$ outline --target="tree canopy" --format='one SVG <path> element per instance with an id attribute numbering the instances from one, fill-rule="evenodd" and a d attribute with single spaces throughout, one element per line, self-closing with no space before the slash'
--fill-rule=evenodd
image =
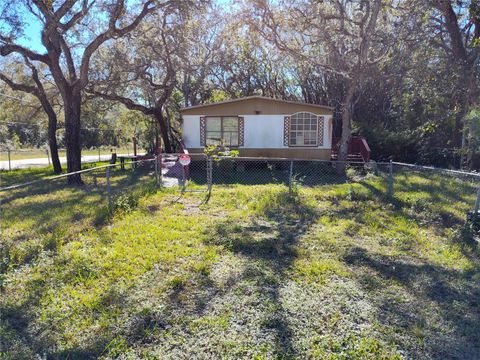
<path id="1" fill-rule="evenodd" d="M 153 150 L 155 134 L 160 134 L 166 151 L 177 151 L 181 134 L 180 107 L 258 94 L 271 97 L 334 106 L 334 134 L 342 137 L 340 155 L 345 155 L 350 137 L 355 134 L 366 136 L 376 160 L 390 159 L 449 167 L 480 169 L 479 141 L 480 83 L 480 6 L 476 0 L 335 0 L 321 1 L 299 0 L 246 0 L 229 3 L 213 1 L 173 1 L 145 0 L 132 2 L 119 0 L 14 0 L 0 6 L 0 78 L 4 84 L 0 103 L 0 137 L 14 139 L 17 147 L 39 146 L 54 139 L 66 147 L 71 171 L 79 169 L 80 148 L 128 141 L 134 135 Z M 95 133 L 84 129 L 111 129 Z M 54 123 L 50 107 L 59 120 Z"/>

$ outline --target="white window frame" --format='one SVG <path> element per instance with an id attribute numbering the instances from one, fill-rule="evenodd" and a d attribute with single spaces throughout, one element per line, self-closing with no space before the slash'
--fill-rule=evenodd
<path id="1" fill-rule="evenodd" d="M 319 129 L 319 115 L 309 112 L 298 112 L 289 116 L 288 142 L 289 147 L 318 147 Z M 293 123 L 294 117 L 300 114 L 307 114 L 315 118 L 315 125 L 316 129 L 314 132 L 315 134 L 315 144 L 292 144 L 292 133 L 298 133 L 302 132 L 304 135 L 306 131 L 313 133 L 313 131 L 309 129 L 310 130 L 302 129 L 296 129 L 298 128 L 293 129 L 294 124 Z M 305 122 L 303 122 L 302 127 L 305 127 Z M 295 127 L 299 126 L 298 122 Z M 303 117 L 302 120 L 306 120 Z"/>
<path id="2" fill-rule="evenodd" d="M 209 140 L 208 133 L 211 132 L 216 132 L 214 131 L 209 131 L 208 128 L 208 120 L 214 118 L 219 118 L 220 120 L 220 131 L 216 131 L 219 132 L 221 137 L 219 139 L 222 144 L 225 140 L 225 136 L 224 138 L 225 133 L 236 133 L 237 135 L 237 145 L 224 145 L 232 148 L 236 148 L 240 146 L 240 118 L 238 115 L 234 115 L 218 116 L 213 115 L 209 116 L 205 116 L 205 142 L 206 146 L 212 145 L 207 141 Z M 227 118 L 235 118 L 237 122 L 237 131 L 228 131 L 224 130 L 224 119 Z"/>

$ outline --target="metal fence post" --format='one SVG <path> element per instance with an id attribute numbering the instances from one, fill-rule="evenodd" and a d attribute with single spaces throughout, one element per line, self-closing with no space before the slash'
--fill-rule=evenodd
<path id="1" fill-rule="evenodd" d="M 11 170 L 11 153 L 10 149 L 7 149 L 8 156 L 9 170 L 10 172 Z"/>
<path id="2" fill-rule="evenodd" d="M 182 191 L 183 193 L 186 189 L 187 184 L 185 183 L 187 183 L 186 170 L 186 166 L 184 165 L 182 165 Z"/>
<path id="3" fill-rule="evenodd" d="M 160 154 L 156 156 L 159 157 L 159 177 L 160 185 L 163 186 L 163 156 L 160 152 Z"/>
<path id="4" fill-rule="evenodd" d="M 389 167 L 388 187 L 387 191 L 387 195 L 390 199 L 393 198 L 393 187 L 394 183 L 393 174 L 393 162 L 394 161 L 390 160 Z"/>
<path id="5" fill-rule="evenodd" d="M 159 157 L 157 154 L 155 157 L 154 163 L 155 161 L 155 172 L 156 184 L 158 188 L 160 185 L 159 167 Z"/>
<path id="6" fill-rule="evenodd" d="M 48 165 L 51 165 L 50 157 L 49 156 L 49 152 L 47 148 L 46 150 L 46 154 L 48 162 Z"/>
<path id="7" fill-rule="evenodd" d="M 293 182 L 293 161 L 290 161 L 289 172 L 289 192 L 292 192 Z"/>
<path id="8" fill-rule="evenodd" d="M 477 195 L 475 204 L 474 208 L 473 219 L 476 220 L 478 216 L 478 213 L 480 205 L 480 186 L 477 191 Z"/>
<path id="9" fill-rule="evenodd" d="M 106 185 L 107 189 L 108 205 L 109 209 L 113 208 L 112 207 L 112 199 L 111 192 L 110 175 L 110 169 L 111 168 L 107 167 L 106 172 Z"/>
<path id="10" fill-rule="evenodd" d="M 213 166 L 212 164 L 212 160 L 211 156 L 207 156 L 207 160 L 206 158 L 207 164 L 207 179 L 208 193 L 210 196 L 211 192 L 213 179 L 212 170 Z"/>

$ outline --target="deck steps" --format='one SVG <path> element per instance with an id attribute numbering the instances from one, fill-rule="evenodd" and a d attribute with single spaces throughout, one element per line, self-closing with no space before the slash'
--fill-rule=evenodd
<path id="1" fill-rule="evenodd" d="M 347 157 L 346 161 L 349 162 L 365 162 L 363 156 L 359 153 L 351 153 L 347 155 Z M 332 160 L 336 161 L 338 158 L 338 154 L 335 152 L 334 151 L 331 155 L 331 160 Z"/>

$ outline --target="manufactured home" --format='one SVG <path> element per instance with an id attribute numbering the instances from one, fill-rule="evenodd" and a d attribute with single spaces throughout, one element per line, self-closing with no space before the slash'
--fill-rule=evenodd
<path id="1" fill-rule="evenodd" d="M 183 121 L 182 134 L 184 145 L 190 153 L 202 153 L 205 146 L 221 144 L 232 149 L 239 149 L 240 156 L 253 157 L 278 157 L 287 158 L 330 159 L 332 144 L 332 123 L 333 111 L 331 107 L 269 98 L 258 96 L 253 96 L 238 99 L 184 108 L 181 111 Z"/>
<path id="2" fill-rule="evenodd" d="M 182 119 L 182 138 L 184 147 L 192 154 L 203 153 L 205 146 L 214 145 L 222 145 L 231 149 L 237 149 L 241 157 L 264 157 L 330 160 L 335 158 L 339 139 L 333 137 L 333 108 L 326 106 L 270 98 L 259 96 L 252 96 L 209 104 L 188 107 L 181 109 Z M 364 138 L 353 138 L 349 147 L 349 161 L 369 161 L 370 150 Z"/>

